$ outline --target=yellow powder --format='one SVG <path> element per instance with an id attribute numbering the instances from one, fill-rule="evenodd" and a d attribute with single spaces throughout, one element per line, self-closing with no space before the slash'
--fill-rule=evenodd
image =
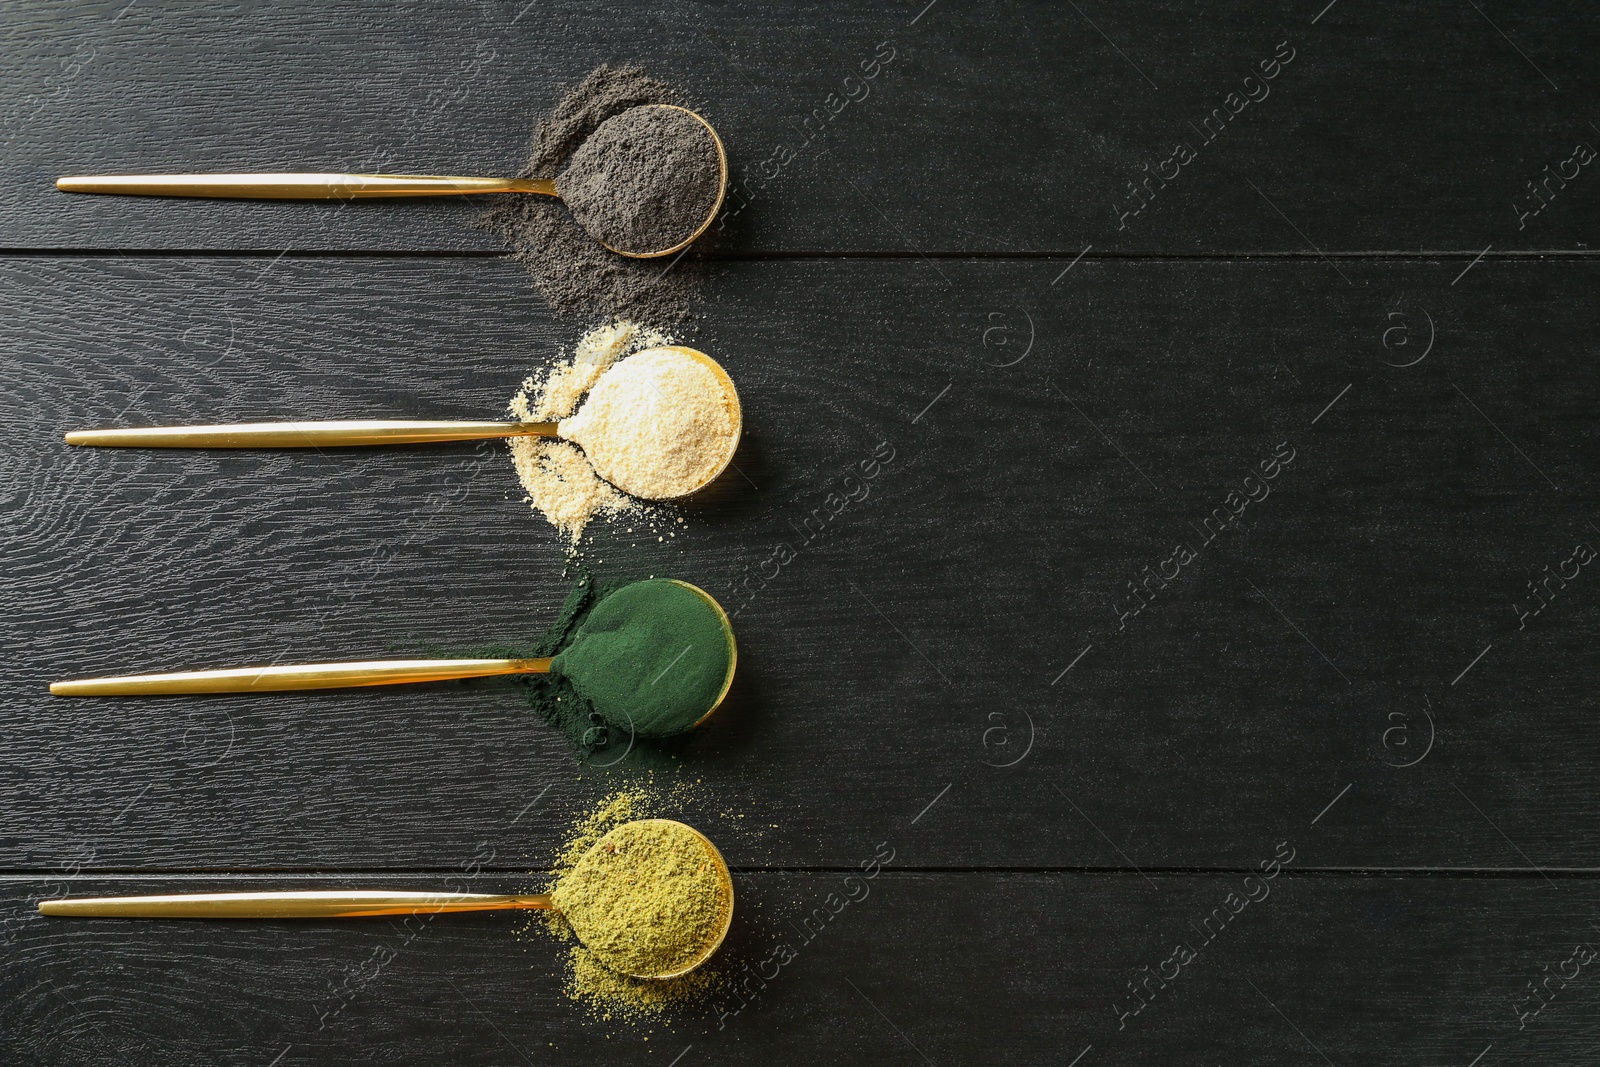
<path id="1" fill-rule="evenodd" d="M 608 832 L 623 823 L 646 816 L 655 807 L 651 794 L 642 788 L 619 790 L 603 798 L 595 810 L 577 820 L 572 829 L 570 837 L 556 857 L 553 866 L 556 878 L 547 890 L 552 892 L 560 877 L 571 871 L 578 861 Z"/>
<path id="2" fill-rule="evenodd" d="M 718 980 L 703 967 L 677 978 L 660 980 L 634 978 L 608 968 L 582 945 L 574 945 L 570 951 L 564 992 L 570 997 L 588 1004 L 596 1016 L 606 1021 L 660 1015 L 672 1006 L 703 997 Z"/>
<path id="3" fill-rule="evenodd" d="M 596 381 L 579 413 L 560 422 L 560 435 L 580 445 L 594 468 L 606 481 L 632 495 L 652 501 L 682 496 L 702 486 L 728 463 L 738 442 L 740 426 L 737 398 L 729 392 L 723 377 L 682 348 L 656 347 L 625 357 Z"/>
<path id="4" fill-rule="evenodd" d="M 522 391 L 512 401 L 511 412 L 522 421 L 557 421 L 571 415 L 582 397 L 614 362 L 629 352 L 671 343 L 666 335 L 626 320 L 617 320 L 591 330 L 580 340 L 570 361 L 557 363 L 546 372 L 542 379 L 532 376 L 523 383 Z"/>
<path id="5" fill-rule="evenodd" d="M 546 929 L 569 942 L 563 991 L 600 1020 L 643 1022 L 660 1018 L 671 1007 L 700 1000 L 716 984 L 715 961 L 679 978 L 659 980 L 636 979 L 608 967 L 577 941 L 574 931 L 558 911 L 541 912 Z M 552 893 L 604 836 L 620 825 L 652 814 L 662 807 L 677 807 L 696 795 L 692 784 L 679 781 L 664 791 L 657 788 L 653 777 L 636 787 L 615 792 L 602 799 L 594 810 L 578 819 L 553 865 L 555 878 L 546 890 Z"/>
<path id="6" fill-rule="evenodd" d="M 557 882 L 551 898 L 587 948 L 608 965 L 627 974 L 669 974 L 693 966 L 719 936 L 731 902 L 719 863 L 700 836 L 683 824 L 669 820 L 651 819 L 625 823 L 610 831 Z"/>
<path id="7" fill-rule="evenodd" d="M 636 503 L 600 478 L 582 452 L 569 443 L 544 438 L 522 437 L 509 439 L 513 463 L 529 504 L 558 529 L 571 546 L 576 546 L 587 524 L 595 517 L 608 517 L 640 509 Z M 580 340 L 571 358 L 557 363 L 542 374 L 527 377 L 509 404 L 510 414 L 520 421 L 558 421 L 571 415 L 581 397 L 613 363 L 630 352 L 670 342 L 666 335 L 622 319 L 591 330 Z"/>

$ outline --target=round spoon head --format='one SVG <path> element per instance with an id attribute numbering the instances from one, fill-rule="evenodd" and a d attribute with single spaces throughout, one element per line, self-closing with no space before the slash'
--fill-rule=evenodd
<path id="1" fill-rule="evenodd" d="M 726 447 L 725 455 L 720 465 L 684 496 L 692 495 L 705 489 L 723 475 L 731 463 L 742 438 L 742 410 L 737 391 L 731 378 L 717 362 L 701 351 L 683 346 L 669 346 L 675 350 L 688 355 L 707 368 L 716 378 L 732 411 L 734 428 L 732 436 Z"/>
<path id="2" fill-rule="evenodd" d="M 550 661 L 550 674 L 566 679 L 604 720 L 634 738 L 662 738 L 686 733 L 705 721 L 724 702 L 737 669 L 737 647 L 728 615 L 707 592 L 689 583 L 672 579 L 654 578 L 628 584 L 610 593 L 589 611 L 564 649 Z"/>
<path id="3" fill-rule="evenodd" d="M 627 494 L 648 500 L 678 500 L 703 491 L 725 473 L 732 461 L 742 438 L 742 407 L 732 379 L 717 362 L 701 351 L 678 345 L 668 345 L 636 352 L 605 371 L 590 391 L 583 408 L 560 424 L 560 435 L 579 444 L 600 476 Z M 591 418 L 597 411 L 610 412 L 610 419 L 624 418 L 640 427 L 656 426 L 663 417 L 649 415 L 646 403 L 655 390 L 640 387 L 636 378 L 631 386 L 621 384 L 620 376 L 609 379 L 632 360 L 661 358 L 666 354 L 691 360 L 711 373 L 721 401 L 726 405 L 733 428 L 713 466 L 708 466 L 698 480 L 666 494 L 640 481 L 635 452 L 618 447 L 607 448 L 607 437 L 591 439 L 592 427 Z"/>
<path id="4" fill-rule="evenodd" d="M 698 727 L 711 717 L 724 701 L 731 688 L 737 665 L 737 651 L 736 642 L 730 619 L 719 603 L 708 593 L 696 585 L 672 578 L 673 582 L 699 595 L 715 612 L 720 621 L 727 644 L 728 662 L 727 672 L 722 685 L 715 699 L 710 706 L 691 728 Z"/>
<path id="5" fill-rule="evenodd" d="M 642 106 L 629 110 L 640 111 L 656 109 L 681 113 L 690 117 L 703 128 L 715 150 L 717 162 L 717 179 L 716 194 L 705 216 L 688 235 L 665 247 L 655 248 L 627 248 L 611 243 L 590 231 L 595 240 L 610 251 L 629 258 L 654 258 L 671 255 L 685 249 L 703 234 L 715 219 L 724 201 L 728 182 L 728 164 L 725 148 L 713 127 L 698 113 L 676 105 L 655 104 Z"/>
<path id="6" fill-rule="evenodd" d="M 734 902 L 731 874 L 719 850 L 701 833 L 675 820 L 653 819 L 623 823 L 600 839 L 557 886 L 554 896 L 560 905 L 564 886 L 581 882 L 587 891 L 583 900 L 567 899 L 561 912 L 585 947 L 610 968 L 632 977 L 657 980 L 681 977 L 705 963 L 722 944 L 731 926 Z M 639 936 L 649 931 L 632 930 L 623 948 L 617 948 L 616 923 L 630 920 L 671 919 L 697 914 L 702 918 L 691 942 L 682 943 L 682 934 L 661 936 L 659 943 Z M 619 915 L 618 898 L 645 882 L 654 881 L 668 890 L 698 894 L 695 899 L 671 898 L 627 909 L 628 915 Z M 647 837 L 669 847 L 659 848 L 630 856 L 629 842 Z M 646 967 L 639 960 L 653 957 L 662 961 Z M 686 852 L 702 862 L 685 863 Z M 614 894 L 609 890 L 618 884 L 625 888 Z"/>

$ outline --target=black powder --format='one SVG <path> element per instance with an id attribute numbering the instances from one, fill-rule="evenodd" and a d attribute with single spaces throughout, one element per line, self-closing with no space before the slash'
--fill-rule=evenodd
<path id="1" fill-rule="evenodd" d="M 482 216 L 477 225 L 500 235 L 511 247 L 511 256 L 525 267 L 537 288 L 558 313 L 586 312 L 633 317 L 654 323 L 680 320 L 688 313 L 689 298 L 700 288 L 704 268 L 689 255 L 658 260 L 627 258 L 606 250 L 578 225 L 561 202 L 542 196 L 507 197 Z M 640 69 L 600 66 L 566 94 L 536 129 L 530 158 L 520 176 L 549 178 L 559 173 L 567 159 L 608 119 L 641 105 L 681 103 L 678 93 L 665 83 L 648 76 Z"/>
<path id="2" fill-rule="evenodd" d="M 695 116 L 678 109 L 646 106 L 631 109 L 606 120 L 573 154 L 566 169 L 557 179 L 557 190 L 575 218 L 589 234 L 612 249 L 641 254 L 675 248 L 694 236 L 717 206 L 721 189 L 721 165 L 713 136 Z"/>

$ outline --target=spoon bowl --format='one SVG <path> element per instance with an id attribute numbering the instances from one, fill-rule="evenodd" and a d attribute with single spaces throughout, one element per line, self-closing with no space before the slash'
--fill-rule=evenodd
<path id="1" fill-rule="evenodd" d="M 603 916 L 591 924 L 589 916 L 561 912 L 574 933 L 590 952 L 612 969 L 636 978 L 665 980 L 684 976 L 704 964 L 722 945 L 731 926 L 734 903 L 734 894 L 731 874 L 721 853 L 705 835 L 681 822 L 665 819 L 646 819 L 621 824 L 596 843 L 578 864 L 598 855 L 612 835 L 632 827 L 654 826 L 671 829 L 674 833 L 690 835 L 703 850 L 715 883 L 716 917 L 705 931 L 705 936 L 685 962 L 680 961 L 665 969 L 641 972 L 621 956 L 609 956 L 599 945 L 607 917 Z"/>
<path id="2" fill-rule="evenodd" d="M 716 195 L 706 215 L 687 236 L 671 246 L 654 249 L 627 249 L 605 241 L 586 226 L 574 214 L 574 219 L 599 243 L 608 250 L 628 258 L 656 258 L 671 255 L 683 250 L 704 234 L 714 221 L 724 202 L 728 184 L 729 169 L 725 147 L 715 130 L 705 118 L 692 110 L 676 105 L 656 104 L 642 106 L 630 110 L 637 111 L 646 109 L 681 112 L 698 122 L 710 139 L 717 156 L 718 175 Z"/>
<path id="3" fill-rule="evenodd" d="M 693 496 L 706 489 L 725 473 L 732 461 L 742 437 L 742 407 L 733 381 L 717 362 L 701 351 L 681 345 L 662 345 L 632 353 L 600 375 L 577 412 L 557 424 L 557 434 L 582 448 L 590 464 L 603 479 L 628 495 L 647 500 L 678 500 Z M 632 455 L 614 447 L 607 447 L 604 438 L 597 442 L 588 439 L 579 426 L 585 419 L 587 407 L 608 390 L 607 378 L 631 360 L 652 358 L 664 354 L 683 357 L 709 372 L 716 385 L 719 400 L 727 404 L 733 428 L 718 463 L 705 471 L 696 483 L 669 493 L 660 493 L 632 476 L 627 461 Z M 642 426 L 671 422 L 669 418 L 651 413 L 646 403 L 651 390 L 643 396 L 636 394 L 623 407 L 635 432 Z"/>

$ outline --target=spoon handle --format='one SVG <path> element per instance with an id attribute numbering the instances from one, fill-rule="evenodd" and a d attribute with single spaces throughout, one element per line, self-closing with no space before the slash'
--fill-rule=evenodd
<path id="1" fill-rule="evenodd" d="M 66 433 L 64 439 L 68 445 L 116 447 L 213 448 L 304 448 L 430 443 L 528 436 L 557 437 L 557 424 L 542 422 L 393 420 L 326 420 L 314 421 L 81 430 Z"/>
<path id="2" fill-rule="evenodd" d="M 547 658 L 519 659 L 453 659 L 374 661 L 237 668 L 82 679 L 51 683 L 50 693 L 64 696 L 123 696 L 290 691 L 371 686 L 548 672 L 551 660 Z"/>
<path id="3" fill-rule="evenodd" d="M 55 184 L 60 191 L 131 195 L 251 199 L 333 199 L 337 200 L 502 193 L 526 193 L 557 196 L 553 179 L 517 179 L 424 175 L 341 173 L 223 173 L 219 174 L 176 174 L 73 176 L 60 177 Z"/>
<path id="4" fill-rule="evenodd" d="M 39 913 L 50 916 L 141 918 L 277 919 L 362 917 L 516 909 L 553 909 L 549 895 L 507 895 L 467 893 L 345 890 L 326 891 L 320 890 L 71 898 L 40 901 Z"/>

